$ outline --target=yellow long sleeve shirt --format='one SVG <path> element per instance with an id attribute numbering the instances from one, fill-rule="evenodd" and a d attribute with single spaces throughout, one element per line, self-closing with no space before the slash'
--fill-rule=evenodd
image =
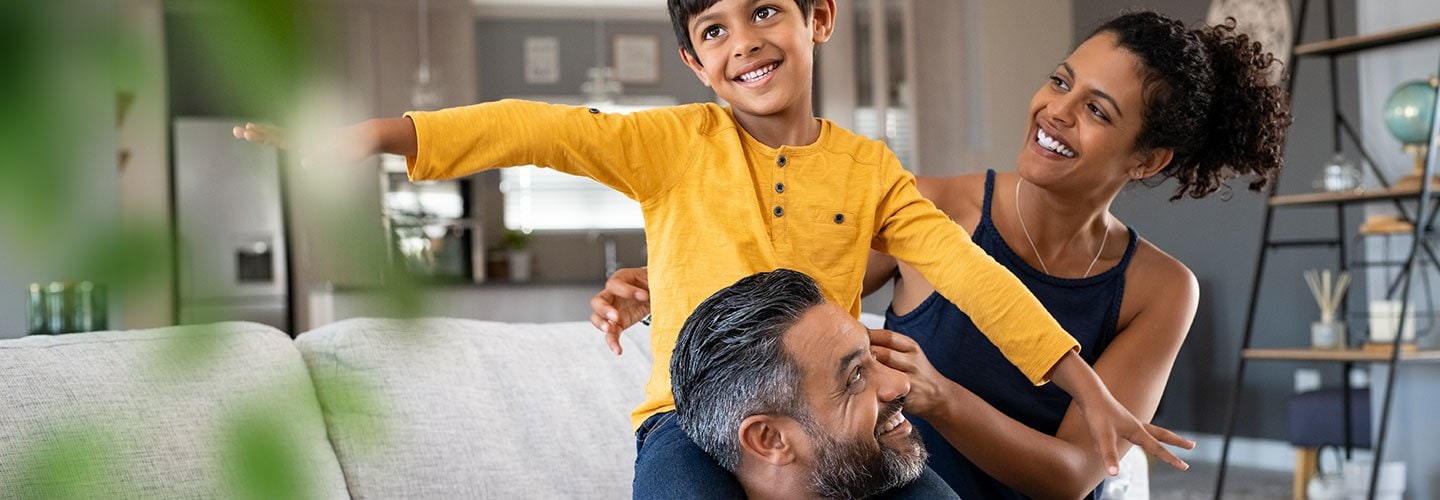
<path id="1" fill-rule="evenodd" d="M 644 214 L 653 318 L 651 342 L 654 362 L 644 401 L 631 415 L 635 428 L 653 414 L 674 409 L 669 372 L 671 354 L 682 325 L 694 308 L 715 292 L 750 274 L 786 267 L 814 277 L 828 299 L 859 316 L 864 269 L 871 247 L 917 268 L 941 294 L 967 313 L 1002 353 L 1034 383 L 1041 384 L 1054 364 L 1077 345 L 1021 282 L 970 241 L 964 230 L 917 192 L 914 179 L 884 145 L 821 120 L 819 140 L 809 145 L 772 148 L 757 141 L 738 125 L 728 109 L 711 104 L 686 105 L 620 115 L 576 107 L 506 100 L 431 112 L 408 112 L 416 127 L 418 155 L 407 160 L 411 180 L 449 179 L 499 167 L 532 164 L 594 179 L 640 202 Z"/>

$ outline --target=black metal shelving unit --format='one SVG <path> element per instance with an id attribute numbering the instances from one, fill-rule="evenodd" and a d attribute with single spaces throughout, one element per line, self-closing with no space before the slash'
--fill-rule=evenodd
<path id="1" fill-rule="evenodd" d="M 1327 31 L 1325 41 L 1302 44 L 1305 22 L 1311 1 L 1301 0 L 1294 31 L 1297 44 L 1287 71 L 1287 95 L 1294 95 L 1295 69 L 1302 59 L 1320 57 L 1328 60 L 1334 124 L 1333 137 L 1336 151 L 1341 151 L 1342 135 L 1348 137 L 1382 185 L 1382 189 L 1358 194 L 1314 193 L 1281 196 L 1276 193 L 1278 182 L 1272 184 L 1262 226 L 1262 241 L 1258 251 L 1256 272 L 1251 287 L 1241 350 L 1227 410 L 1225 433 L 1215 491 L 1216 500 L 1223 496 L 1231 442 L 1234 434 L 1239 398 L 1248 362 L 1270 360 L 1340 363 L 1345 374 L 1356 363 L 1387 363 L 1389 367 L 1376 439 L 1372 440 L 1374 458 L 1368 497 L 1373 500 L 1388 431 L 1398 363 L 1440 362 L 1440 351 L 1401 352 L 1402 333 L 1409 302 L 1410 281 L 1421 259 L 1427 259 L 1440 269 L 1440 258 L 1432 244 L 1438 233 L 1435 228 L 1436 214 L 1440 207 L 1430 181 L 1440 153 L 1440 138 L 1432 125 L 1422 181 L 1416 190 L 1394 190 L 1339 107 L 1337 58 L 1354 53 L 1440 36 L 1440 22 L 1432 22 L 1373 34 L 1336 38 L 1333 0 L 1324 1 Z M 1404 261 L 1378 264 L 1395 266 L 1401 269 L 1387 286 L 1386 297 L 1393 299 L 1398 292 L 1402 308 L 1390 352 L 1369 351 L 1349 346 L 1344 350 L 1286 349 L 1252 349 L 1258 301 L 1268 257 L 1272 252 L 1292 248 L 1330 247 L 1336 250 L 1341 271 L 1349 269 L 1352 263 L 1347 259 L 1345 209 L 1348 204 L 1392 203 L 1404 219 L 1413 225 L 1410 251 Z M 1330 206 L 1335 207 L 1336 233 L 1333 238 L 1299 239 L 1277 239 L 1272 234 L 1275 211 L 1288 208 Z M 1343 422 L 1346 454 L 1350 453 L 1354 441 L 1350 433 L 1350 390 L 1348 376 L 1342 376 Z M 1348 318 L 1347 306 L 1342 303 L 1338 317 Z M 1440 99 L 1436 100 L 1435 116 L 1440 119 Z"/>

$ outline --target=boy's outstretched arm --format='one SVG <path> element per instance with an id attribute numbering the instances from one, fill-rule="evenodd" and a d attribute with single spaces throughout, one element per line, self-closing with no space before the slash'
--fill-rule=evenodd
<path id="1" fill-rule="evenodd" d="M 282 148 L 298 149 L 302 159 L 342 162 L 355 161 L 380 152 L 406 156 L 408 177 L 413 181 L 454 179 L 493 168 L 534 165 L 593 179 L 641 203 L 673 186 L 684 171 L 699 161 L 690 152 L 722 109 L 716 106 L 693 105 L 659 108 L 626 114 L 604 113 L 597 109 L 509 99 L 433 111 L 413 111 L 400 118 L 374 119 L 333 131 L 315 141 L 302 144 L 278 128 L 248 124 L 233 131 L 238 138 Z"/>
<path id="2" fill-rule="evenodd" d="M 416 131 L 413 121 L 408 117 L 367 120 L 356 124 L 331 131 L 319 139 L 314 149 L 302 151 L 302 161 L 322 158 L 333 161 L 344 162 L 356 161 L 378 153 L 386 153 L 413 157 L 417 149 Z M 239 139 L 289 150 L 295 149 L 293 139 L 283 129 L 268 125 L 248 123 L 233 128 L 233 135 Z"/>
<path id="3" fill-rule="evenodd" d="M 1163 446 L 1161 442 L 1189 449 L 1195 444 L 1166 429 L 1142 422 L 1120 404 L 1107 389 L 1097 374 L 1074 350 L 1057 361 L 1051 373 L 1051 381 L 1070 394 L 1083 415 L 1109 475 L 1118 475 L 1119 459 L 1117 440 L 1124 439 L 1139 446 L 1152 455 L 1180 470 L 1188 470 L 1188 465 Z"/>

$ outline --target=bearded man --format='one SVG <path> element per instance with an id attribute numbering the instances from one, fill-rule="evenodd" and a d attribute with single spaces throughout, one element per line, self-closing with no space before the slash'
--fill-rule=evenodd
<path id="1" fill-rule="evenodd" d="M 679 425 L 701 449 L 738 478 L 747 498 L 866 498 L 871 496 L 936 498 L 936 489 L 958 499 L 925 464 L 927 456 L 922 441 L 901 412 L 909 385 L 906 375 L 879 363 L 872 354 L 867 329 L 836 304 L 826 301 L 814 280 L 801 273 L 783 269 L 746 277 L 708 298 L 690 315 L 681 332 L 670 364 Z"/>

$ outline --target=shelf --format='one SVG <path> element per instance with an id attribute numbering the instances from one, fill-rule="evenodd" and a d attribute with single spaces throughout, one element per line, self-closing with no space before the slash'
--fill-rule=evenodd
<path id="1" fill-rule="evenodd" d="M 1337 193 L 1327 192 L 1307 193 L 1291 195 L 1281 195 L 1270 198 L 1269 204 L 1276 207 L 1285 206 L 1326 205 L 1398 200 L 1412 198 L 1418 198 L 1419 190 L 1383 190 L 1377 189 L 1356 193 Z M 1440 191 L 1432 190 L 1431 197 L 1440 196 Z"/>
<path id="2" fill-rule="evenodd" d="M 1432 37 L 1440 36 L 1440 21 L 1428 23 L 1363 35 L 1345 37 L 1295 46 L 1294 54 L 1298 56 L 1309 55 L 1338 55 L 1407 42 Z"/>
<path id="3" fill-rule="evenodd" d="M 1318 208 L 1335 206 L 1332 217 L 1339 227 L 1322 233 L 1340 241 L 1340 266 L 1347 265 L 1346 248 L 1364 248 L 1370 241 L 1349 237 L 1358 228 L 1349 224 L 1346 205 L 1382 204 L 1398 213 L 1389 219 L 1365 216 L 1360 235 L 1402 234 L 1416 238 L 1435 238 L 1440 232 L 1432 223 L 1440 209 L 1429 203 L 1440 198 L 1440 189 L 1431 178 L 1416 178 L 1403 189 L 1374 189 L 1356 193 L 1313 192 L 1270 197 L 1267 202 L 1255 272 L 1252 277 L 1239 362 L 1232 378 L 1224 439 L 1214 491 L 1225 491 L 1232 440 L 1235 436 L 1242 397 L 1249 396 L 1246 369 L 1248 360 L 1311 363 L 1367 364 L 1373 367 L 1388 367 L 1384 380 L 1373 385 L 1384 390 L 1371 395 L 1381 408 L 1372 414 L 1377 426 L 1372 451 L 1377 471 L 1387 458 L 1387 442 L 1396 441 L 1389 433 L 1397 412 L 1412 418 L 1425 418 L 1405 404 L 1396 405 L 1399 364 L 1440 364 L 1440 348 L 1416 350 L 1413 343 L 1397 346 L 1395 342 L 1335 349 L 1314 349 L 1302 342 L 1275 342 L 1292 348 L 1253 348 L 1252 341 L 1280 332 L 1265 332 L 1256 324 L 1262 297 L 1275 295 L 1262 292 L 1262 283 L 1267 280 L 1267 266 L 1275 266 L 1267 256 L 1273 248 L 1323 245 L 1333 240 L 1303 238 L 1312 233 L 1292 233 L 1289 240 L 1276 239 L 1276 209 L 1291 207 Z M 1413 25 L 1293 46 L 1293 56 L 1325 56 L 1331 61 L 1328 92 L 1341 92 L 1340 75 L 1334 63 L 1337 56 L 1429 39 L 1440 39 L 1440 19 L 1428 16 L 1410 18 Z M 1397 270 L 1382 270 L 1388 282 L 1394 276 L 1391 287 L 1427 272 L 1420 264 L 1436 260 L 1431 241 L 1405 241 L 1412 251 L 1403 261 L 1389 256 L 1365 266 L 1402 266 Z M 1348 120 L 1336 110 L 1329 122 L 1337 136 L 1345 130 L 1368 158 L 1362 143 L 1351 128 Z M 1317 19 L 1305 19 L 1312 2 L 1300 0 L 1297 24 L 1309 24 Z M 1336 19 L 1333 9 L 1325 8 L 1319 20 L 1329 22 L 1332 36 Z M 1288 83 L 1293 98 L 1298 75 L 1290 74 Z M 1427 176 L 1436 172 L 1434 163 L 1421 164 Z M 1344 315 L 1351 325 L 1361 322 L 1355 314 Z M 1436 66 L 1421 67 L 1419 75 L 1431 74 Z M 1349 416 L 1351 407 L 1336 411 Z M 1404 233 L 1388 232 L 1406 228 Z M 1299 131 L 1291 127 L 1292 136 Z"/>
<path id="4" fill-rule="evenodd" d="M 388 217 L 392 225 L 398 227 L 419 227 L 435 225 L 469 226 L 475 224 L 475 220 L 470 218 L 417 217 L 413 217 L 393 215 Z"/>
<path id="5" fill-rule="evenodd" d="M 1374 362 L 1389 363 L 1392 353 L 1388 350 L 1364 350 L 1356 348 L 1337 350 L 1313 349 L 1306 348 L 1292 349 L 1263 349 L 1251 348 L 1242 350 L 1242 356 L 1247 359 L 1266 360 L 1357 362 Z M 1440 362 L 1440 350 L 1421 350 L 1410 352 L 1401 352 L 1399 362 Z"/>

